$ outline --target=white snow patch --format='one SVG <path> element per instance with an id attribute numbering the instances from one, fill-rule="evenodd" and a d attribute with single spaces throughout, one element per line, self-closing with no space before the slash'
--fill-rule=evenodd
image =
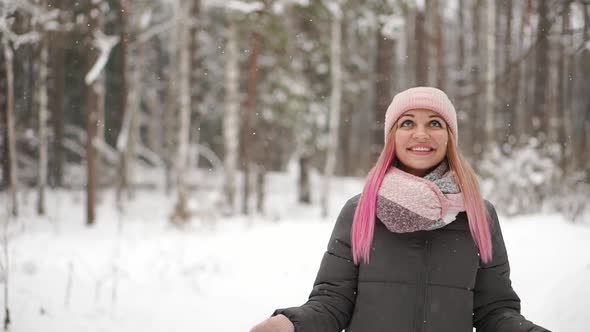
<path id="1" fill-rule="evenodd" d="M 268 316 L 277 308 L 300 305 L 307 299 L 336 217 L 345 201 L 362 190 L 362 181 L 355 178 L 336 178 L 328 220 L 320 219 L 319 197 L 313 196 L 314 206 L 296 204 L 296 179 L 292 168 L 289 174 L 271 173 L 267 180 L 267 217 L 258 215 L 216 219 L 198 215 L 183 231 L 171 226 L 167 220 L 175 201 L 162 192 L 138 191 L 135 200 L 129 201 L 123 215 L 119 216 L 115 207 L 115 194 L 110 190 L 100 190 L 96 226 L 84 226 L 84 191 L 47 191 L 48 217 L 35 216 L 35 190 L 18 194 L 23 201 L 20 218 L 10 224 L 9 297 L 13 332 L 78 331 L 245 331 Z M 584 331 L 590 323 L 587 309 L 590 305 L 590 253 L 588 242 L 590 227 L 566 222 L 560 215 L 534 215 L 510 219 L 500 216 L 511 265 L 513 286 L 521 298 L 523 314 L 529 319 L 554 331 Z M 321 177 L 312 172 L 312 183 L 316 189 Z M 194 173 L 192 181 L 203 179 L 203 174 Z M 0 193 L 0 202 L 6 202 L 5 193 Z M 5 209 L 1 209 L 1 220 L 5 220 Z M 0 287 L 0 297 L 3 298 L 4 287 Z"/>

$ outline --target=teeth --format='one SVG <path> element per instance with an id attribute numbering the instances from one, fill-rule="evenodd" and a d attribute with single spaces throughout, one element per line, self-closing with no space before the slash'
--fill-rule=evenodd
<path id="1" fill-rule="evenodd" d="M 428 148 L 424 148 L 418 147 L 417 148 L 413 148 L 410 150 L 415 151 L 421 151 L 425 152 L 430 151 L 432 150 Z"/>

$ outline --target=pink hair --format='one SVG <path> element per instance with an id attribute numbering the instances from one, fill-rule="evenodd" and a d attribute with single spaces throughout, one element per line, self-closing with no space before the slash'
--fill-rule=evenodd
<path id="1" fill-rule="evenodd" d="M 491 218 L 486 208 L 481 194 L 477 177 L 473 169 L 470 165 L 457 149 L 457 143 L 454 135 L 449 135 L 450 143 L 447 150 L 447 156 L 451 168 L 454 172 L 457 181 L 462 191 L 471 234 L 479 249 L 482 260 L 486 263 L 492 259 L 492 250 L 491 231 L 490 226 L 491 222 Z"/>
<path id="2" fill-rule="evenodd" d="M 389 132 L 388 138 L 376 164 L 369 173 L 357 207 L 355 213 L 351 232 L 353 259 L 355 264 L 359 264 L 362 259 L 365 263 L 369 263 L 370 252 L 374 231 L 377 194 L 389 167 L 394 161 L 395 150 L 394 129 Z"/>
<path id="3" fill-rule="evenodd" d="M 395 159 L 395 141 L 394 136 L 395 128 L 389 131 L 388 138 L 376 164 L 369 173 L 355 213 L 351 233 L 352 250 L 354 263 L 359 264 L 360 262 L 369 263 L 370 254 L 374 231 L 376 212 L 377 194 L 388 169 Z M 483 262 L 489 262 L 492 257 L 492 249 L 490 223 L 490 218 L 481 195 L 476 175 L 472 168 L 456 148 L 456 140 L 450 132 L 447 153 L 447 158 L 463 194 L 471 235 L 478 247 Z"/>

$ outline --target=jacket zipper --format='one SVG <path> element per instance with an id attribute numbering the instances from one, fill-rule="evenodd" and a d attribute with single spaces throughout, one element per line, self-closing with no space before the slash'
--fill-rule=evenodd
<path id="1" fill-rule="evenodd" d="M 425 239 L 424 259 L 423 270 L 420 276 L 420 280 L 418 285 L 418 295 L 416 298 L 416 307 L 415 316 L 414 331 L 419 332 L 424 331 L 424 325 L 426 318 L 426 309 L 427 295 L 429 272 L 429 263 L 431 242 L 429 238 Z M 422 303 L 419 301 L 422 300 Z"/>

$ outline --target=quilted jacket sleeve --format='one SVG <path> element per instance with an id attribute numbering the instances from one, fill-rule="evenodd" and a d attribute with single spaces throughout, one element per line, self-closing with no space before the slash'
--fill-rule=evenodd
<path id="1" fill-rule="evenodd" d="M 353 262 L 351 250 L 350 232 L 355 211 L 358 201 L 358 195 L 347 202 L 340 213 L 328 244 L 328 248 L 324 255 L 311 292 L 308 301 L 302 306 L 276 310 L 273 315 L 283 314 L 294 324 L 296 332 L 338 332 L 347 327 L 351 317 L 356 297 L 358 274 L 358 268 Z"/>
<path id="2" fill-rule="evenodd" d="M 486 206 L 493 221 L 492 228 L 492 234 L 493 256 L 491 261 L 487 263 L 482 263 L 477 273 L 474 294 L 474 311 L 473 324 L 478 332 L 544 332 L 548 330 L 534 324 L 523 317 L 520 313 L 520 300 L 511 285 L 509 261 L 496 211 L 491 203 L 486 202 Z"/>

